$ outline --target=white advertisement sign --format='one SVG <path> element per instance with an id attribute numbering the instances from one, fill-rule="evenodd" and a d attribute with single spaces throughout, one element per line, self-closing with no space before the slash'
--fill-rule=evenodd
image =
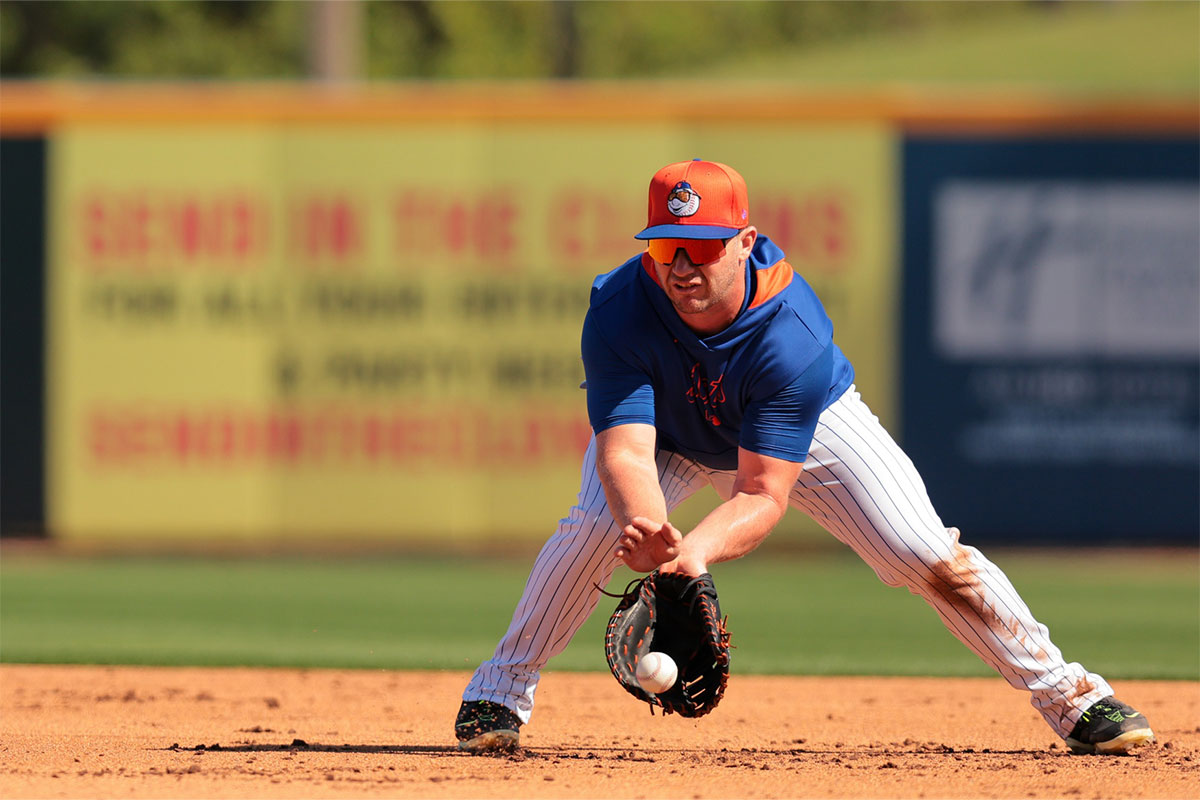
<path id="1" fill-rule="evenodd" d="M 941 353 L 951 360 L 981 358 L 1129 357 L 1194 358 L 1200 355 L 1200 192 L 1194 184 L 1130 183 L 950 181 L 943 186 L 934 200 L 934 342 Z"/>

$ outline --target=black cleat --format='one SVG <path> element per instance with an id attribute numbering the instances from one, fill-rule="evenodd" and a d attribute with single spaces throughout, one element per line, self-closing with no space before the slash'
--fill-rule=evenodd
<path id="1" fill-rule="evenodd" d="M 519 730 L 521 723 L 516 714 L 505 706 L 485 700 L 464 701 L 461 706 L 455 723 L 455 732 L 460 750 L 476 753 L 499 752 L 511 752 L 519 746 Z"/>
<path id="2" fill-rule="evenodd" d="M 1093 704 L 1081 717 L 1066 739 L 1066 743 L 1074 754 L 1128 754 L 1135 749 L 1153 742 L 1154 734 L 1145 717 L 1131 707 L 1110 696 Z"/>

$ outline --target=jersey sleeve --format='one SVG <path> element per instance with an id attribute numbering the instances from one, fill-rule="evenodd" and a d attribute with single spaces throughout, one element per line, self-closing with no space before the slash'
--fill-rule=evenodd
<path id="1" fill-rule="evenodd" d="M 595 433 L 622 424 L 636 423 L 655 424 L 654 395 L 650 377 L 645 370 L 628 363 L 607 342 L 590 312 L 585 319 L 581 342 L 582 355 L 585 373 L 589 421 Z"/>
<path id="2" fill-rule="evenodd" d="M 819 418 L 830 390 L 834 361 L 833 347 L 829 345 L 798 377 L 763 399 L 752 401 L 747 405 L 740 437 L 739 446 L 752 452 L 798 463 L 805 460 Z"/>

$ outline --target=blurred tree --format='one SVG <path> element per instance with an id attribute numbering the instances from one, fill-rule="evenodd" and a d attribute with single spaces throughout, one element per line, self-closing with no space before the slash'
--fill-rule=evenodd
<path id="1" fill-rule="evenodd" d="M 431 0 L 362 0 L 357 26 L 361 40 L 354 67 L 364 79 L 708 78 L 728 76 L 838 82 L 848 78 L 882 80 L 929 75 L 954 80 L 963 62 L 974 61 L 972 80 L 1062 82 L 1079 85 L 1115 75 L 1136 84 L 1138 75 L 1161 75 L 1164 83 L 1193 88 L 1196 84 L 1198 2 L 1048 2 L 839 0 L 711 2 L 707 0 L 529 0 L 438 2 Z M 314 3 L 267 0 L 88 0 L 0 0 L 0 74 L 7 77 L 218 79 L 223 78 L 297 79 L 320 72 L 308 31 Z M 987 46 L 982 54 L 953 48 L 964 30 Z M 855 54 L 850 63 L 827 57 L 839 48 Z M 1027 49 L 1016 56 L 1011 42 L 1020 41 Z M 910 65 L 928 61 L 924 75 Z"/>
<path id="2" fill-rule="evenodd" d="M 136 2 L 31 2 L 27 0 L 3 0 L 0 9 L 0 73 L 7 77 L 274 78 L 302 77 L 305 73 L 305 4 L 251 0 L 140 0 Z"/>
<path id="3" fill-rule="evenodd" d="M 439 76 L 439 67 L 451 42 L 442 21 L 429 0 L 400 0 L 392 3 L 372 2 L 367 4 L 365 29 L 367 38 L 367 77 L 377 78 L 394 77 L 433 78 Z"/>
<path id="4" fill-rule="evenodd" d="M 663 74 L 686 77 L 688 64 L 698 58 L 710 64 L 734 57 L 746 47 L 794 47 L 905 23 L 988 12 L 988 3 L 900 3 L 882 0 L 859 2 L 685 2 L 598 0 L 594 2 L 523 0 L 512 2 L 401 0 L 364 3 L 365 78 L 622 77 Z M 3 0 L 0 4 L 0 72 L 9 77 L 250 78 L 297 78 L 309 73 L 306 28 L 313 4 L 248 0 L 152 0 L 69 2 L 58 0 Z"/>

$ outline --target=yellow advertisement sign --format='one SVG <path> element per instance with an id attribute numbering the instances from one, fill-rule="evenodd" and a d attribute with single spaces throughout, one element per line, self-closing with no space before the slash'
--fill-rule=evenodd
<path id="1" fill-rule="evenodd" d="M 217 536 L 246 539 L 404 536 L 446 540 L 500 536 L 545 537 L 574 500 L 580 455 L 588 440 L 578 342 L 592 277 L 636 254 L 649 176 L 664 163 L 698 155 L 732 164 L 748 178 L 753 220 L 822 294 L 867 398 L 886 421 L 892 416 L 894 153 L 888 130 L 878 125 L 722 127 L 542 124 L 78 126 L 62 129 L 53 139 L 49 359 L 49 524 L 64 538 Z"/>

